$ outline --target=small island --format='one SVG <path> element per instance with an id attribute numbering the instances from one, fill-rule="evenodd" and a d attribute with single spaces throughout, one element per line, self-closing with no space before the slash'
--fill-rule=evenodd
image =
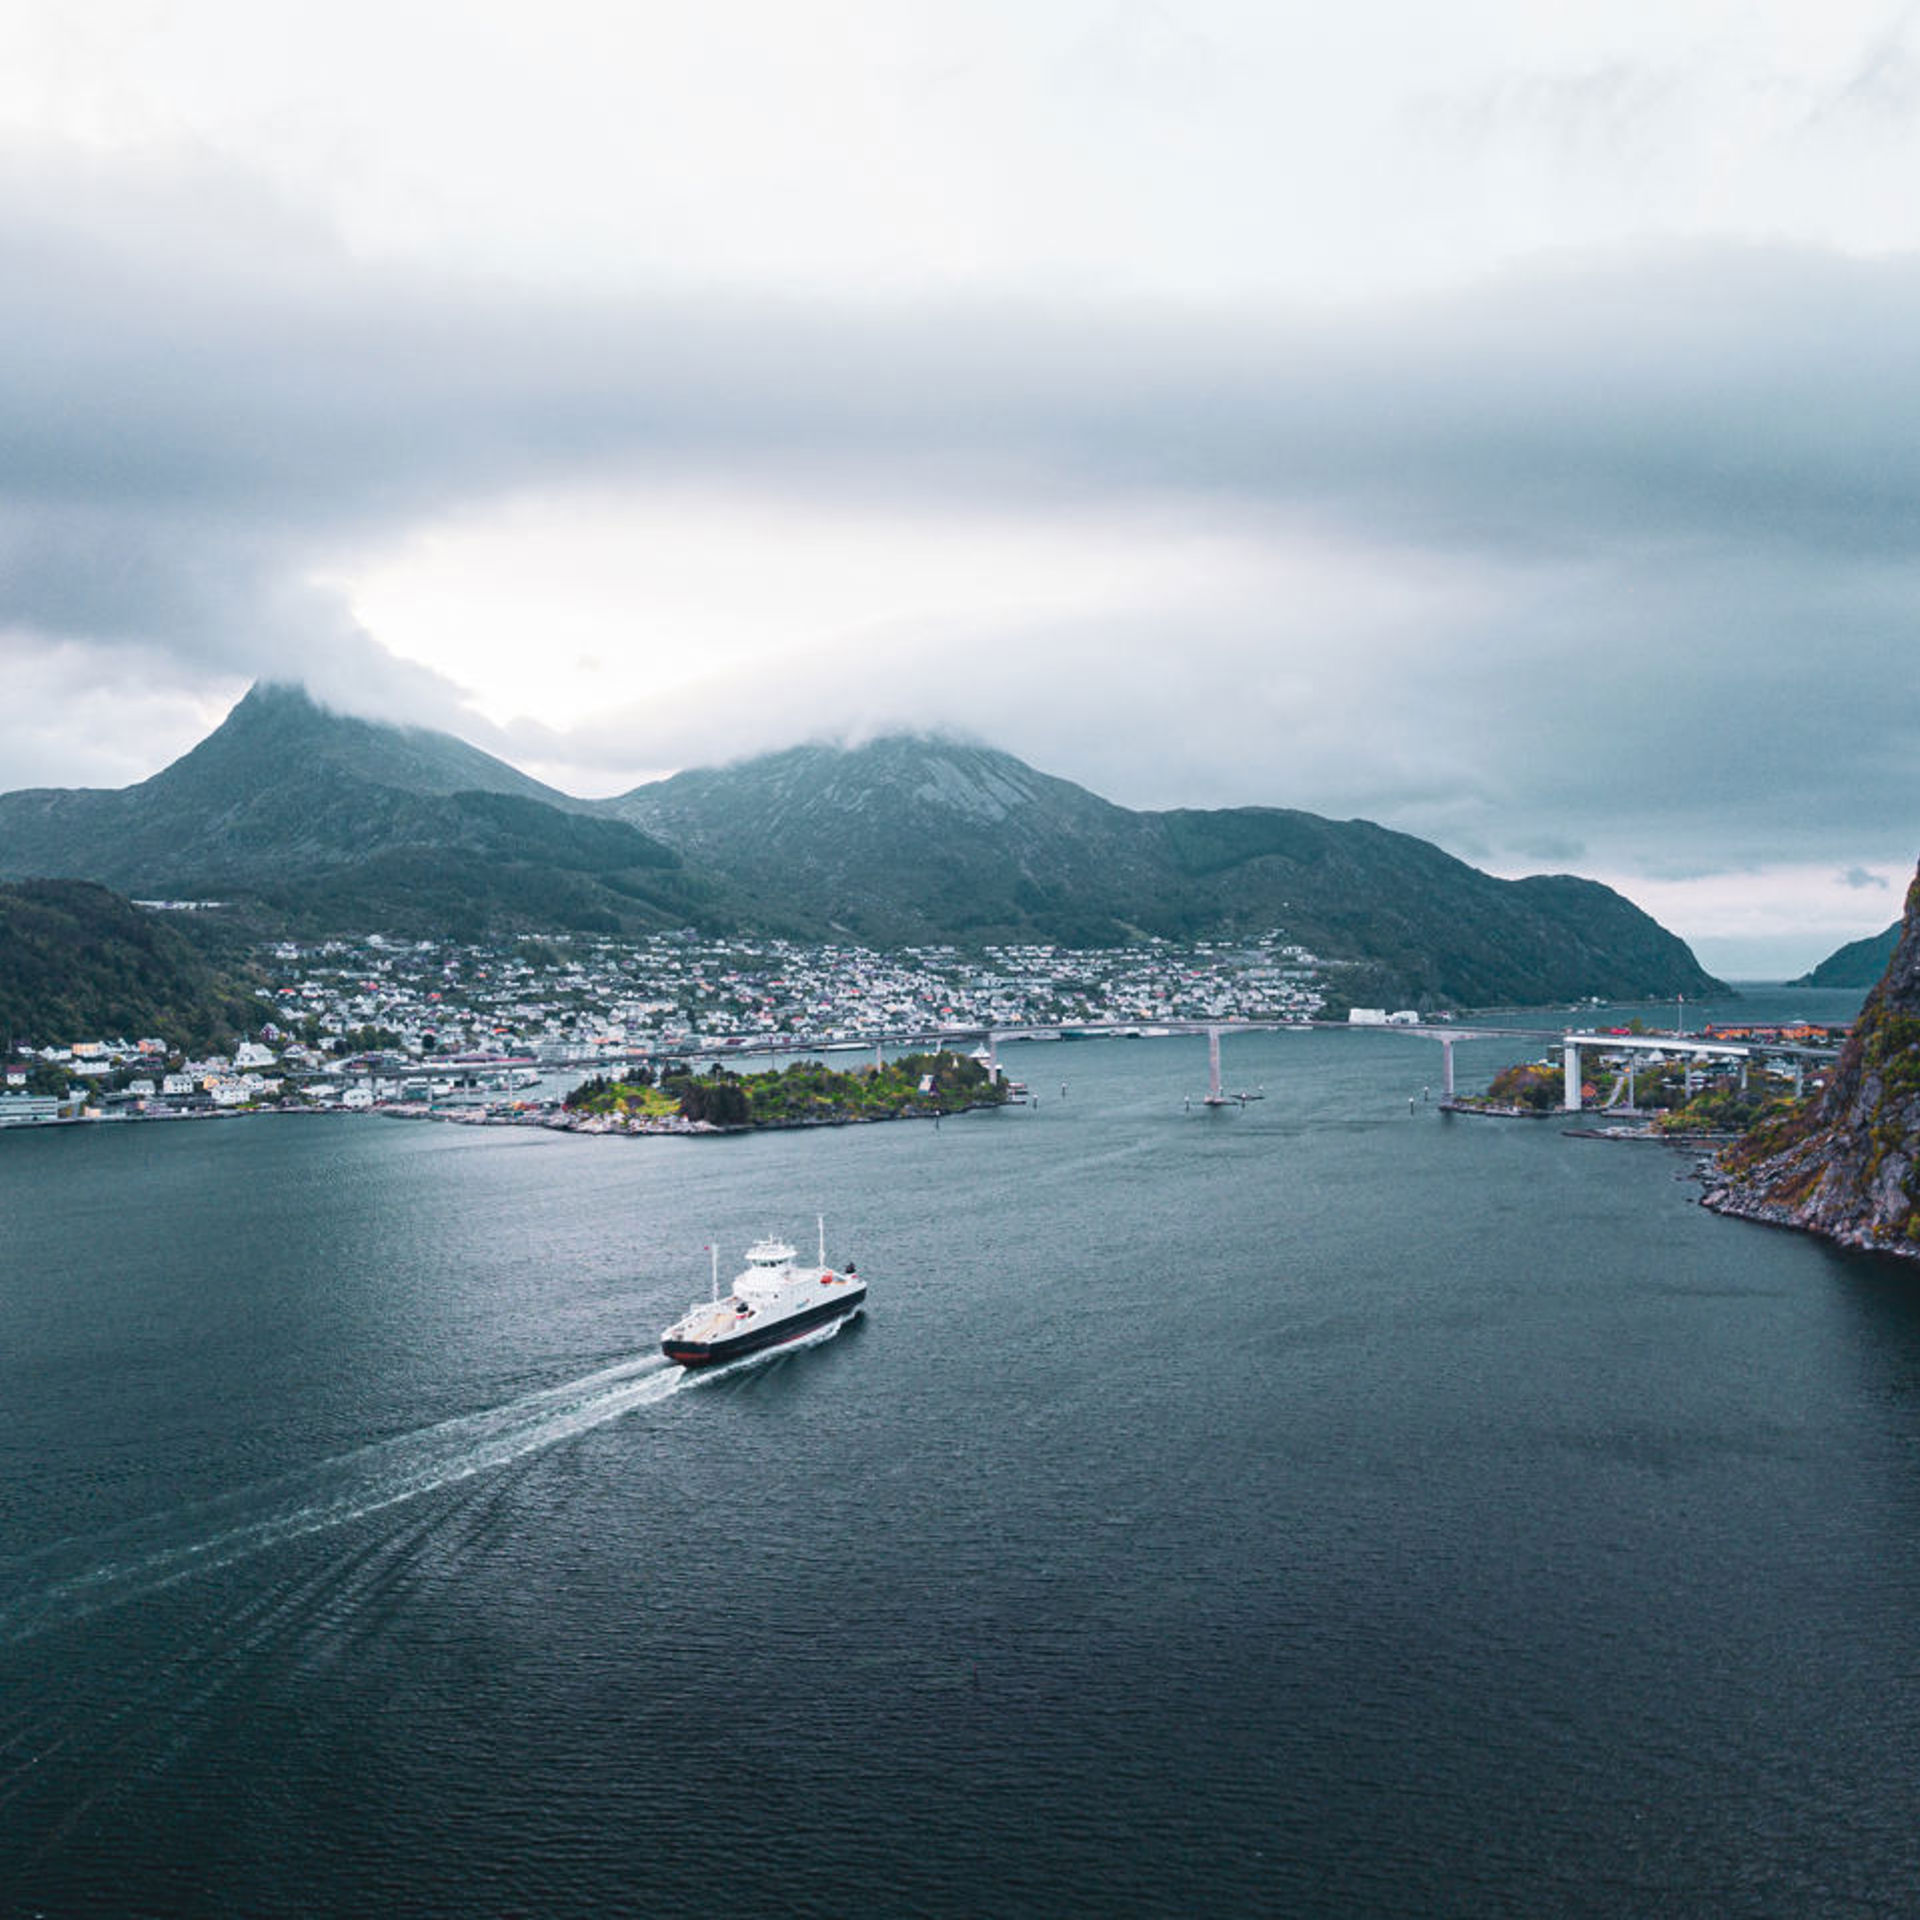
<path id="1" fill-rule="evenodd" d="M 797 1060 L 783 1069 L 741 1074 L 720 1067 L 698 1076 L 684 1063 L 665 1061 L 657 1076 L 643 1065 L 615 1077 L 601 1075 L 588 1079 L 567 1095 L 560 1113 L 543 1124 L 593 1132 L 728 1132 L 922 1118 L 1004 1105 L 1014 1097 L 1012 1082 L 980 1058 L 945 1049 L 912 1053 L 855 1071 L 838 1071 L 812 1059 Z"/>

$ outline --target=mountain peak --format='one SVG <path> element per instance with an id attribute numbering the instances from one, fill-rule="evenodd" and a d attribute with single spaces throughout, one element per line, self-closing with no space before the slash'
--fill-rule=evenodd
<path id="1" fill-rule="evenodd" d="M 262 678 L 253 683 L 229 716 L 272 710 L 278 708 L 298 708 L 319 712 L 321 705 L 302 681 Z"/>
<path id="2" fill-rule="evenodd" d="M 835 804 L 909 806 L 989 824 L 1003 821 L 1016 810 L 1037 800 L 1048 779 L 1007 752 L 944 734 L 890 733 L 853 745 L 819 744 L 796 750 L 788 766 L 775 768 L 786 756 L 776 754 L 726 770 L 736 776 L 760 766 L 779 780 L 809 782 Z"/>
<path id="3" fill-rule="evenodd" d="M 1175 940 L 1280 934 L 1313 952 L 1378 960 L 1383 991 L 1415 999 L 1498 1003 L 1596 993 L 1698 992 L 1712 985 L 1680 942 L 1598 883 L 1551 879 L 1498 881 L 1407 835 L 1278 809 L 1136 813 L 986 745 L 936 736 L 892 733 L 850 748 L 819 744 L 674 776 L 607 804 L 721 881 L 759 921 L 879 945 L 1009 942 L 1107 946 L 1153 936 Z"/>
<path id="4" fill-rule="evenodd" d="M 429 728 L 361 718 L 329 708 L 299 682 L 265 679 L 255 682 L 210 736 L 143 785 L 147 791 L 162 792 L 234 784 L 250 789 L 273 784 L 300 770 L 323 768 L 406 793 L 437 795 L 474 791 L 515 794 L 567 809 L 578 808 L 577 802 L 451 734 Z"/>
<path id="5" fill-rule="evenodd" d="M 265 681 L 250 689 L 211 735 L 158 774 L 132 788 L 86 794 L 41 793 L 0 797 L 0 873 L 74 875 L 134 893 L 252 899 L 314 924 L 475 932 L 491 922 L 605 930 L 684 924 L 701 900 L 679 880 L 675 856 L 644 834 L 550 788 L 449 734 L 357 718 L 329 710 L 298 684 Z"/>

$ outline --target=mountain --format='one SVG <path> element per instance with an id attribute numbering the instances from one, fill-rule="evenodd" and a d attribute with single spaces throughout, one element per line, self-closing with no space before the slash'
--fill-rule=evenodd
<path id="1" fill-rule="evenodd" d="M 1406 834 L 1272 807 L 1137 813 L 988 748 L 902 735 L 850 750 L 812 745 L 653 783 L 611 802 L 577 801 L 446 734 L 329 713 L 296 687 L 256 686 L 208 739 L 149 780 L 121 790 L 37 790 L 0 795 L 0 878 L 54 876 L 93 880 L 132 894 L 236 901 L 246 929 L 315 933 L 366 930 L 466 938 L 524 928 L 629 933 L 689 924 L 881 945 L 1019 943 L 1108 946 L 1142 938 L 1241 939 L 1276 931 L 1319 954 L 1355 962 L 1340 978 L 1347 998 L 1471 1005 L 1707 993 L 1716 987 L 1683 944 L 1610 889 L 1566 875 L 1499 881 Z M 218 932 L 209 916 L 194 916 L 196 940 Z"/>
<path id="2" fill-rule="evenodd" d="M 1808 973 L 1788 984 L 1797 987 L 1847 989 L 1873 986 L 1883 975 L 1892 957 L 1902 930 L 1902 923 L 1897 921 L 1883 933 L 1846 944 L 1827 957 Z"/>
<path id="3" fill-rule="evenodd" d="M 262 684 L 252 689 L 211 736 L 148 781 L 120 790 L 29 790 L 0 796 L 0 877 L 79 876 L 134 894 L 238 899 L 291 929 L 471 933 L 504 927 L 564 927 L 614 932 L 684 924 L 699 914 L 704 896 L 673 853 L 628 824 L 596 813 L 450 735 L 350 718 L 324 709 L 298 688 Z"/>
<path id="4" fill-rule="evenodd" d="M 912 737 L 893 737 L 853 750 L 807 745 L 724 767 L 684 772 L 606 804 L 723 881 L 749 918 L 805 937 L 854 938 L 880 945 L 1030 938 L 1080 945 L 1119 944 L 1144 932 L 1167 932 L 1158 892 L 1163 866 L 1137 829 L 1140 817 L 1000 752 Z"/>
<path id="5" fill-rule="evenodd" d="M 1315 952 L 1368 962 L 1350 986 L 1397 1000 L 1473 1004 L 1713 992 L 1717 987 L 1681 942 L 1609 888 L 1568 875 L 1496 880 L 1418 839 L 1362 821 L 1338 822 L 1279 808 L 1134 812 L 987 747 L 898 735 L 856 749 L 804 746 L 726 767 L 685 772 L 605 804 L 711 874 L 748 920 L 805 937 L 848 938 L 876 945 L 962 943 L 1110 944 L 1152 935 L 1178 940 L 1243 937 L 1276 929 Z"/>
<path id="6" fill-rule="evenodd" d="M 1826 1088 L 1790 1115 L 1762 1125 L 1724 1153 L 1703 1202 L 1717 1211 L 1805 1229 L 1849 1245 L 1920 1257 L 1920 873 L 1916 875 L 1887 968 L 1868 998 Z"/>
<path id="7" fill-rule="evenodd" d="M 0 886 L 0 1041 L 25 1046 L 65 1045 L 77 1038 L 129 1038 L 158 1035 L 191 1047 L 226 1043 L 260 1023 L 261 1007 L 241 986 L 214 968 L 179 932 L 102 887 L 83 882 L 45 880 Z"/>

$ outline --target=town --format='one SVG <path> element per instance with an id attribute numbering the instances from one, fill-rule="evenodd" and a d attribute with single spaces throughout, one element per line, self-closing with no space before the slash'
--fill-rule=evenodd
<path id="1" fill-rule="evenodd" d="M 1274 934 L 1246 942 L 1079 950 L 1051 946 L 989 947 L 974 955 L 949 946 L 883 952 L 765 940 L 710 940 L 678 932 L 636 941 L 539 935 L 482 945 L 366 938 L 275 944 L 258 955 L 260 1026 L 228 1052 L 192 1057 L 171 1037 L 15 1036 L 5 1059 L 0 1124 L 310 1109 L 422 1111 L 444 1104 L 483 1111 L 557 1107 L 564 1077 L 608 1062 L 869 1047 L 885 1037 L 1018 1029 L 1070 1036 L 1078 1028 L 1193 1020 L 1308 1020 L 1326 1004 L 1329 964 Z"/>

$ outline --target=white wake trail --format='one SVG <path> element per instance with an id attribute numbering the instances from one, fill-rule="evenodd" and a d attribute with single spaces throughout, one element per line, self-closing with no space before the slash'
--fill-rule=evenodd
<path id="1" fill-rule="evenodd" d="M 675 1393 L 689 1376 L 656 1355 L 619 1364 L 506 1404 L 388 1439 L 203 1506 L 176 1511 L 0 1564 L 0 1642 L 16 1642 L 105 1608 L 119 1606 L 294 1539 L 336 1527 L 459 1482 L 592 1429 Z M 180 1541 L 180 1532 L 198 1522 L 194 1536 Z"/>

